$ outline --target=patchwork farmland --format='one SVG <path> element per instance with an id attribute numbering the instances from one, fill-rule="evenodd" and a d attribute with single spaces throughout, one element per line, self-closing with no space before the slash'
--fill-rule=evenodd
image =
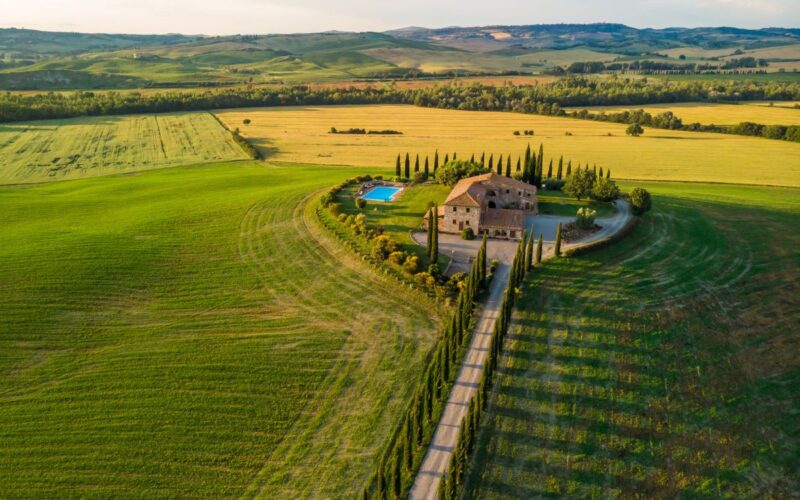
<path id="1" fill-rule="evenodd" d="M 408 152 L 432 155 L 438 149 L 441 155 L 455 152 L 463 158 L 472 154 L 517 155 L 530 143 L 534 147 L 543 142 L 549 151 L 562 153 L 574 165 L 592 163 L 611 169 L 615 178 L 653 180 L 669 180 L 800 186 L 800 144 L 731 135 L 648 129 L 642 137 L 630 137 L 625 134 L 625 125 L 574 119 L 512 113 L 445 110 L 408 106 L 380 105 L 376 106 L 312 106 L 231 110 L 219 112 L 218 116 L 230 127 L 241 127 L 242 133 L 271 160 L 324 165 L 347 165 L 369 167 L 393 166 L 396 154 Z M 330 127 L 344 128 L 397 129 L 403 135 L 369 136 L 328 134 Z M 534 129 L 534 137 L 514 136 L 513 131 Z M 245 119 L 252 120 L 250 125 L 242 125 Z M 753 106 L 756 113 L 762 108 Z"/>
<path id="2" fill-rule="evenodd" d="M 0 155 L 4 160 L 0 165 L 0 183 L 26 183 L 68 179 L 129 172 L 196 163 L 243 159 L 248 157 L 211 114 L 202 112 L 153 115 L 141 115 L 93 117 L 31 122 L 0 125 Z"/>

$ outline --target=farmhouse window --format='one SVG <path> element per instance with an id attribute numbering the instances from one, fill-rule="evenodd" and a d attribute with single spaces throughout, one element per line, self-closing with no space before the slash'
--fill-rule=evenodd
<path id="1" fill-rule="evenodd" d="M 470 223 L 467 219 L 467 221 L 465 221 L 465 223 L 468 227 L 470 224 Z"/>
<path id="2" fill-rule="evenodd" d="M 457 223 L 456 219 L 453 219 L 452 222 L 454 225 Z"/>
<path id="3" fill-rule="evenodd" d="M 453 207 L 453 212 L 457 212 L 457 207 Z"/>
<path id="4" fill-rule="evenodd" d="M 470 212 L 470 208 L 466 208 L 466 213 L 469 213 Z"/>
<path id="5" fill-rule="evenodd" d="M 510 194 L 510 190 L 508 189 L 506 189 L 506 194 Z"/>

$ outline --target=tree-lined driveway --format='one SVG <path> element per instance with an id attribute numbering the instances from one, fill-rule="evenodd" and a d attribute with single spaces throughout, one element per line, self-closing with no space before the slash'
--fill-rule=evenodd
<path id="1" fill-rule="evenodd" d="M 489 260 L 497 259 L 499 264 L 490 286 L 488 298 L 477 319 L 476 328 L 443 412 L 409 495 L 412 500 L 436 500 L 440 482 L 448 467 L 457 442 L 461 422 L 466 414 L 469 404 L 479 385 L 494 326 L 506 287 L 518 242 L 492 239 L 487 242 L 487 256 Z M 616 215 L 596 220 L 603 229 L 582 240 L 561 246 L 565 249 L 586 244 L 612 235 L 623 228 L 631 218 L 630 204 L 618 199 Z M 459 265 L 461 261 L 470 262 L 476 255 L 481 244 L 480 240 L 464 241 L 459 235 L 439 234 L 440 252 L 457 257 Z M 559 222 L 571 222 L 573 217 L 531 216 L 527 222 L 529 229 L 532 223 L 537 236 L 543 232 L 543 240 L 547 242 L 543 247 L 543 259 L 552 257 L 556 228 Z M 426 242 L 426 233 L 415 233 L 414 240 L 424 246 Z"/>

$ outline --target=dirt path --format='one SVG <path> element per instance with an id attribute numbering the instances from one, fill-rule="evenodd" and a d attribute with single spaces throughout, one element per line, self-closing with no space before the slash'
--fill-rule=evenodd
<path id="1" fill-rule="evenodd" d="M 452 453 L 458 441 L 458 434 L 461 422 L 467 411 L 469 402 L 478 388 L 495 321 L 498 316 L 503 294 L 507 284 L 517 242 L 507 241 L 489 240 L 487 247 L 487 255 L 490 261 L 496 258 L 499 264 L 491 284 L 488 298 L 478 318 L 476 330 L 464 359 L 443 413 L 410 492 L 409 499 L 432 500 L 436 499 L 440 482 L 449 465 Z M 609 236 L 622 229 L 632 216 L 628 202 L 617 200 L 618 211 L 614 216 L 596 221 L 603 227 L 600 231 L 581 241 L 564 246 L 565 249 L 584 245 Z M 440 239 L 440 246 L 444 243 L 461 252 L 467 252 L 472 248 L 477 253 L 477 247 L 470 242 L 465 242 L 457 236 L 441 234 Z M 543 248 L 543 259 L 553 258 L 553 246 L 551 242 Z M 414 238 L 418 242 L 426 240 Z"/>

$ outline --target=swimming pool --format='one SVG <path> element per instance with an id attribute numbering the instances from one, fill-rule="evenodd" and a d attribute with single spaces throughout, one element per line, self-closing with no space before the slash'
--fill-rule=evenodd
<path id="1" fill-rule="evenodd" d="M 362 197 L 367 200 L 372 201 L 391 202 L 398 192 L 402 190 L 402 188 L 396 187 L 390 187 L 380 186 L 372 189 L 363 195 Z"/>

